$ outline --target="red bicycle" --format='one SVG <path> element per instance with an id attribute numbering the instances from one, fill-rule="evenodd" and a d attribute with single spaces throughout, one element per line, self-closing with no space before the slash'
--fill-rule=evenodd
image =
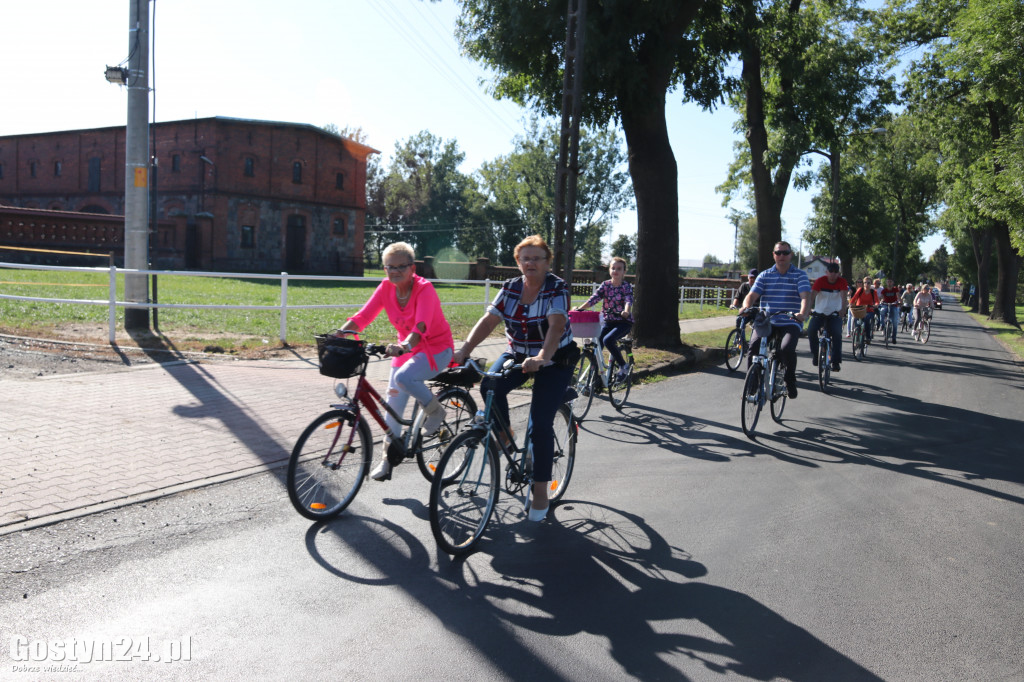
<path id="1" fill-rule="evenodd" d="M 395 418 L 405 429 L 403 433 L 392 433 L 387 455 L 393 466 L 407 458 L 415 457 L 424 477 L 431 482 L 439 459 L 453 438 L 475 415 L 477 407 L 465 384 L 472 385 L 472 378 L 464 378 L 457 369 L 443 372 L 431 381 L 438 399 L 446 409 L 445 419 L 436 433 L 431 435 L 421 433 L 425 414 L 417 402 L 409 419 L 404 419 L 387 405 L 365 376 L 370 356 L 383 358 L 386 346 L 366 343 L 357 339 L 332 335 L 316 336 L 321 374 L 337 379 L 358 378 L 354 392 L 350 397 L 346 382 L 336 381 L 334 390 L 339 402 L 331 404 L 331 409 L 317 417 L 301 434 L 292 451 L 287 470 L 286 485 L 291 503 L 300 514 L 314 520 L 329 519 L 341 513 L 354 499 L 367 475 L 373 459 L 373 443 L 367 414 L 388 433 L 383 411 Z"/>

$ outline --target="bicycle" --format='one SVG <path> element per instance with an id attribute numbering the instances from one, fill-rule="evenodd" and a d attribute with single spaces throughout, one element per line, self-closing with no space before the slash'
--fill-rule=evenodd
<path id="1" fill-rule="evenodd" d="M 827 393 L 827 387 L 830 382 L 830 377 L 832 370 L 833 361 L 832 342 L 831 336 L 827 332 L 828 326 L 826 321 L 818 331 L 818 355 L 817 360 L 819 385 L 822 392 Z M 837 311 L 826 315 L 819 313 L 812 313 L 812 316 L 826 318 L 839 317 L 841 313 Z"/>
<path id="2" fill-rule="evenodd" d="M 905 332 L 912 331 L 910 320 L 910 308 L 900 307 L 900 331 Z"/>
<path id="3" fill-rule="evenodd" d="M 634 367 L 631 338 L 619 339 L 620 348 L 626 359 L 626 374 L 619 378 L 609 352 L 607 364 L 605 360 L 605 349 L 597 337 L 600 330 L 600 323 L 591 321 L 584 322 L 574 317 L 572 322 L 574 334 L 586 339 L 570 385 L 576 390 L 577 398 L 572 401 L 572 412 L 577 421 L 581 422 L 589 411 L 594 395 L 603 389 L 607 390 L 610 402 L 616 410 L 621 410 L 630 392 Z M 581 311 L 574 311 L 571 315 L 578 316 Z"/>
<path id="4" fill-rule="evenodd" d="M 927 343 L 930 338 L 930 324 L 932 315 L 931 308 L 922 308 L 920 312 L 919 319 L 916 325 L 913 334 L 914 338 L 923 344 Z"/>
<path id="5" fill-rule="evenodd" d="M 854 318 L 853 322 L 852 341 L 852 352 L 854 359 L 859 361 L 863 360 L 865 356 L 866 338 L 866 328 L 865 324 L 866 306 L 850 306 Z"/>
<path id="6" fill-rule="evenodd" d="M 489 389 L 485 398 L 485 409 L 477 412 L 470 428 L 457 435 L 440 458 L 430 490 L 429 511 L 431 530 L 439 547 L 448 554 L 461 555 L 470 552 L 484 532 L 494 510 L 499 494 L 499 457 L 505 458 L 504 490 L 512 496 L 526 489 L 524 509 L 529 509 L 533 481 L 531 436 L 533 419 L 528 420 L 523 446 L 518 446 L 510 427 L 493 409 L 494 389 Z M 578 427 L 569 404 L 562 404 L 556 413 L 554 427 L 555 436 L 552 478 L 548 488 L 550 505 L 557 503 L 564 494 L 573 471 Z M 522 367 L 510 361 L 498 372 L 486 372 L 472 359 L 466 364 L 483 376 L 501 378 Z"/>
<path id="7" fill-rule="evenodd" d="M 746 437 L 753 439 L 757 422 L 765 402 L 770 402 L 771 415 L 774 421 L 780 424 L 788 395 L 785 383 L 785 364 L 778 354 L 779 336 L 771 325 L 771 320 L 777 317 L 793 317 L 793 313 L 785 312 L 770 313 L 764 310 L 757 310 L 754 315 L 754 325 L 758 332 L 760 344 L 756 353 L 751 349 L 752 356 L 743 387 L 741 411 L 741 424 Z M 760 333 L 771 329 L 767 334 Z"/>
<path id="8" fill-rule="evenodd" d="M 426 415 L 417 402 L 409 419 L 404 419 L 387 404 L 365 377 L 370 356 L 384 357 L 386 346 L 330 335 L 316 335 L 321 374 L 337 379 L 358 378 L 354 392 L 350 397 L 346 383 L 336 382 L 334 390 L 339 402 L 330 405 L 331 409 L 314 419 L 303 431 L 292 450 L 286 476 L 286 485 L 291 502 L 300 515 L 313 520 L 331 519 L 341 513 L 354 499 L 367 475 L 373 459 L 373 445 L 369 422 L 363 414 L 364 410 L 388 433 L 381 408 L 407 428 L 402 434 L 393 434 L 387 455 L 393 466 L 407 458 L 415 457 L 420 471 L 429 482 L 433 479 L 442 452 L 477 409 L 475 401 L 465 387 L 453 384 L 462 380 L 458 377 L 446 379 L 444 372 L 432 380 L 437 398 L 446 408 L 446 417 L 435 434 L 426 435 L 421 432 Z"/>
<path id="9" fill-rule="evenodd" d="M 728 370 L 732 372 L 737 371 L 747 353 L 747 341 L 745 331 L 746 328 L 744 316 L 738 315 L 736 322 L 736 328 L 730 332 L 725 343 L 726 359 L 726 365 Z"/>
<path id="10" fill-rule="evenodd" d="M 896 335 L 894 317 L 896 310 L 898 304 L 885 303 L 887 304 L 881 304 L 887 308 L 883 330 L 885 347 L 888 348 L 890 344 L 895 342 L 895 333 Z"/>

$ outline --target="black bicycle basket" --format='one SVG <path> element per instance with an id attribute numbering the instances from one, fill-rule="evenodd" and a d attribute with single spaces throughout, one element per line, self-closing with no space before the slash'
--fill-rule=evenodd
<path id="1" fill-rule="evenodd" d="M 329 335 L 316 335 L 316 340 L 321 374 L 334 378 L 348 378 L 361 374 L 365 369 L 368 360 L 363 341 Z"/>

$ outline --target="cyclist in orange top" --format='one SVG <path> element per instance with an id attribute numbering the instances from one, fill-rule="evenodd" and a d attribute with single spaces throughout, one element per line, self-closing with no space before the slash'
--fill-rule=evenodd
<path id="1" fill-rule="evenodd" d="M 850 306 L 867 306 L 867 313 L 863 321 L 865 326 L 865 343 L 871 343 L 875 310 L 879 302 L 878 294 L 872 287 L 872 282 L 870 278 L 865 277 L 862 282 L 862 286 L 858 288 L 850 298 L 849 302 Z"/>

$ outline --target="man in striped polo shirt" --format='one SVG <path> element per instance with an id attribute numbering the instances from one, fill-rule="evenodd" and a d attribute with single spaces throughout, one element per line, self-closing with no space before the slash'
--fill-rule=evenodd
<path id="1" fill-rule="evenodd" d="M 779 241 L 773 249 L 775 265 L 759 274 L 743 303 L 745 311 L 761 302 L 758 307 L 769 309 L 772 313 L 781 312 L 795 313 L 795 318 L 778 317 L 773 320 L 774 333 L 781 335 L 780 352 L 786 366 L 785 379 L 789 399 L 798 397 L 795 377 L 797 344 L 801 334 L 803 323 L 809 313 L 811 285 L 805 272 L 792 266 L 792 248 L 788 242 Z M 759 338 L 755 327 L 750 340 L 750 348 L 755 348 Z M 748 368 L 753 355 L 748 354 Z"/>

